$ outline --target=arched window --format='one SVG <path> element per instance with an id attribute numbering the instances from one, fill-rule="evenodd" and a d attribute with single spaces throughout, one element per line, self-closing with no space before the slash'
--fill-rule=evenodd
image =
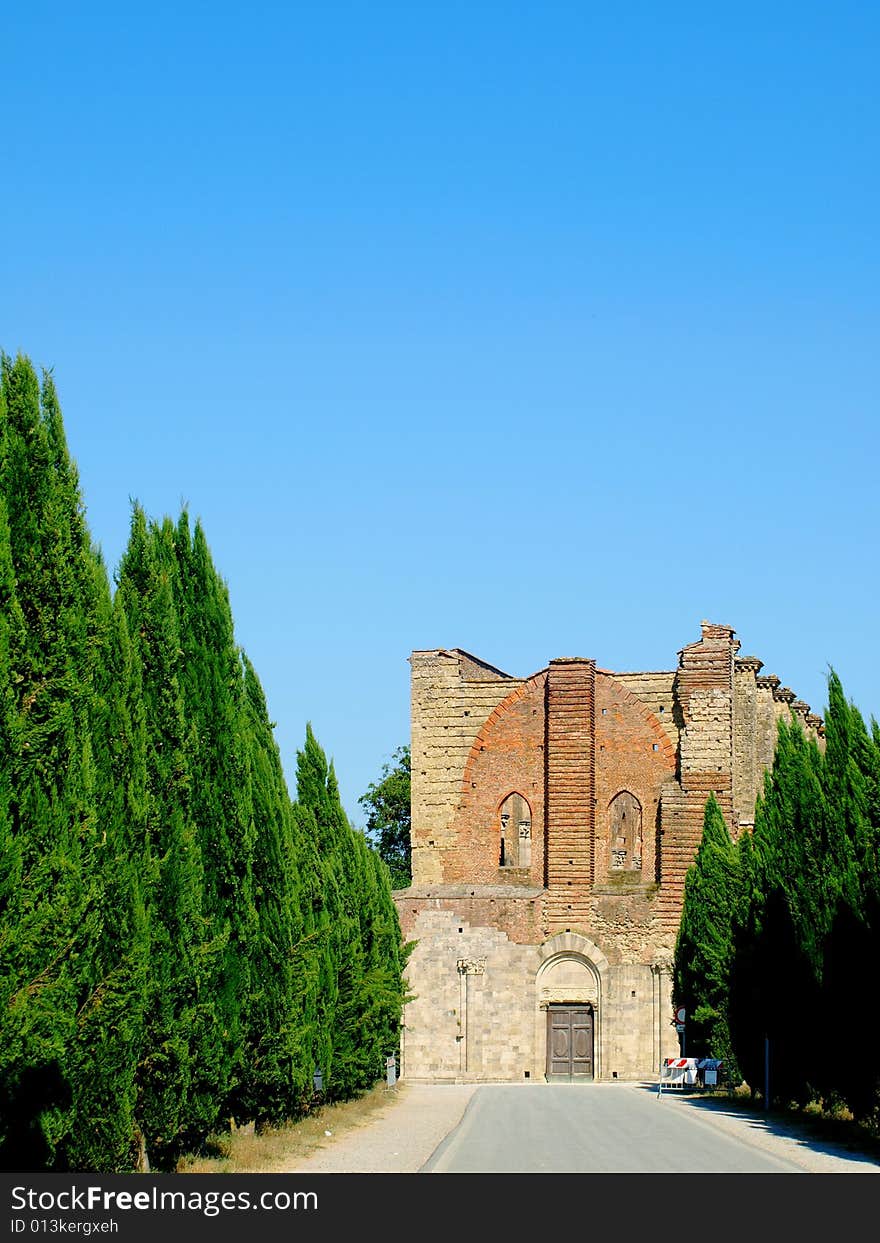
<path id="1" fill-rule="evenodd" d="M 521 794 L 514 792 L 505 799 L 500 808 L 500 851 L 499 862 L 501 867 L 529 867 L 531 862 L 531 809 L 529 803 Z"/>
<path id="2" fill-rule="evenodd" d="M 610 870 L 615 871 L 640 871 L 642 866 L 642 808 L 637 798 L 628 791 L 621 791 L 612 801 L 609 806 Z"/>

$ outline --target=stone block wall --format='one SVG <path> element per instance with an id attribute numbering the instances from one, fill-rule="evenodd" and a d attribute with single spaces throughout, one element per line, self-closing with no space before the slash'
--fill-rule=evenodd
<path id="1" fill-rule="evenodd" d="M 594 1011 L 594 1068 L 598 1078 L 640 1079 L 656 1072 L 659 1056 L 675 1053 L 678 1045 L 668 1031 L 670 1002 L 668 980 L 649 964 L 610 964 L 599 948 L 578 934 L 560 934 L 541 946 L 514 944 L 497 928 L 471 923 L 449 909 L 423 908 L 410 930 L 418 942 L 409 964 L 416 996 L 405 1006 L 401 1073 L 411 1080 L 450 1081 L 539 1081 L 545 1076 L 547 1007 L 555 1003 L 590 1004 Z"/>
<path id="2" fill-rule="evenodd" d="M 650 965 L 622 963 L 611 967 L 606 975 L 602 1035 L 604 1047 L 602 1053 L 602 1078 L 607 1079 L 617 1078 L 626 1080 L 647 1077 L 659 1064 L 654 1057 L 654 1030 L 658 1019 L 653 1006 L 653 974 Z"/>
<path id="3" fill-rule="evenodd" d="M 421 911 L 410 931 L 418 943 L 410 959 L 409 977 L 416 996 L 405 1007 L 401 1074 L 412 1079 L 447 1080 L 521 1080 L 535 1071 L 534 981 L 539 962 L 537 947 L 512 943 L 500 929 L 484 925 L 473 927 L 454 911 L 434 908 Z"/>

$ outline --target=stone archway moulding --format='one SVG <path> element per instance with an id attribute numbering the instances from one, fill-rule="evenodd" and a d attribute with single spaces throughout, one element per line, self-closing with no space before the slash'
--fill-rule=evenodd
<path id="1" fill-rule="evenodd" d="M 557 934 L 544 943 L 540 948 L 541 963 L 542 967 L 549 959 L 561 955 L 571 955 L 583 957 L 601 976 L 609 965 L 607 958 L 595 944 L 579 933 L 566 932 Z"/>
<path id="2" fill-rule="evenodd" d="M 591 1000 L 594 1007 L 594 1077 L 600 1079 L 602 1071 L 602 1033 L 603 1019 L 602 992 L 603 978 L 609 966 L 608 960 L 597 945 L 579 933 L 566 932 L 555 935 L 539 947 L 540 962 L 535 977 L 535 1027 L 536 1073 L 543 1075 L 546 1058 L 546 1006 L 542 1004 L 542 979 L 551 968 L 564 961 L 578 962 L 595 982 L 596 989 L 595 996 Z"/>

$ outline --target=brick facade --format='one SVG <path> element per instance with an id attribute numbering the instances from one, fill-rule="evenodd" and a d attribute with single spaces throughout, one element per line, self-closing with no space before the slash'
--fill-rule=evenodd
<path id="1" fill-rule="evenodd" d="M 660 1059 L 679 1049 L 671 1018 L 671 966 L 686 873 L 699 845 L 706 797 L 714 792 L 734 836 L 752 824 L 755 798 L 772 757 L 777 720 L 783 715 L 800 720 L 806 730 L 822 738 L 822 722 L 755 658 L 739 656 L 733 629 L 704 621 L 700 639 L 682 648 L 674 671 L 614 674 L 583 658 L 560 658 L 527 679 L 514 678 L 458 649 L 412 653 L 412 886 L 395 894 L 405 938 L 417 942 L 407 970 L 411 999 L 404 1014 L 403 1075 L 415 1079 L 496 1080 L 543 1079 L 547 1065 L 547 1007 L 576 1007 L 591 1014 L 593 1077 L 639 1078 L 655 1074 Z"/>

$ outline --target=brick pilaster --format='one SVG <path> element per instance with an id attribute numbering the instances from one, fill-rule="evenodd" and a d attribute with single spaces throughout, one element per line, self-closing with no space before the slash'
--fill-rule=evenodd
<path id="1" fill-rule="evenodd" d="M 589 895 L 594 876 L 595 812 L 595 661 L 576 658 L 564 658 L 549 662 L 546 695 L 546 872 L 548 929 L 551 933 L 566 928 L 586 926 L 589 922 Z"/>

